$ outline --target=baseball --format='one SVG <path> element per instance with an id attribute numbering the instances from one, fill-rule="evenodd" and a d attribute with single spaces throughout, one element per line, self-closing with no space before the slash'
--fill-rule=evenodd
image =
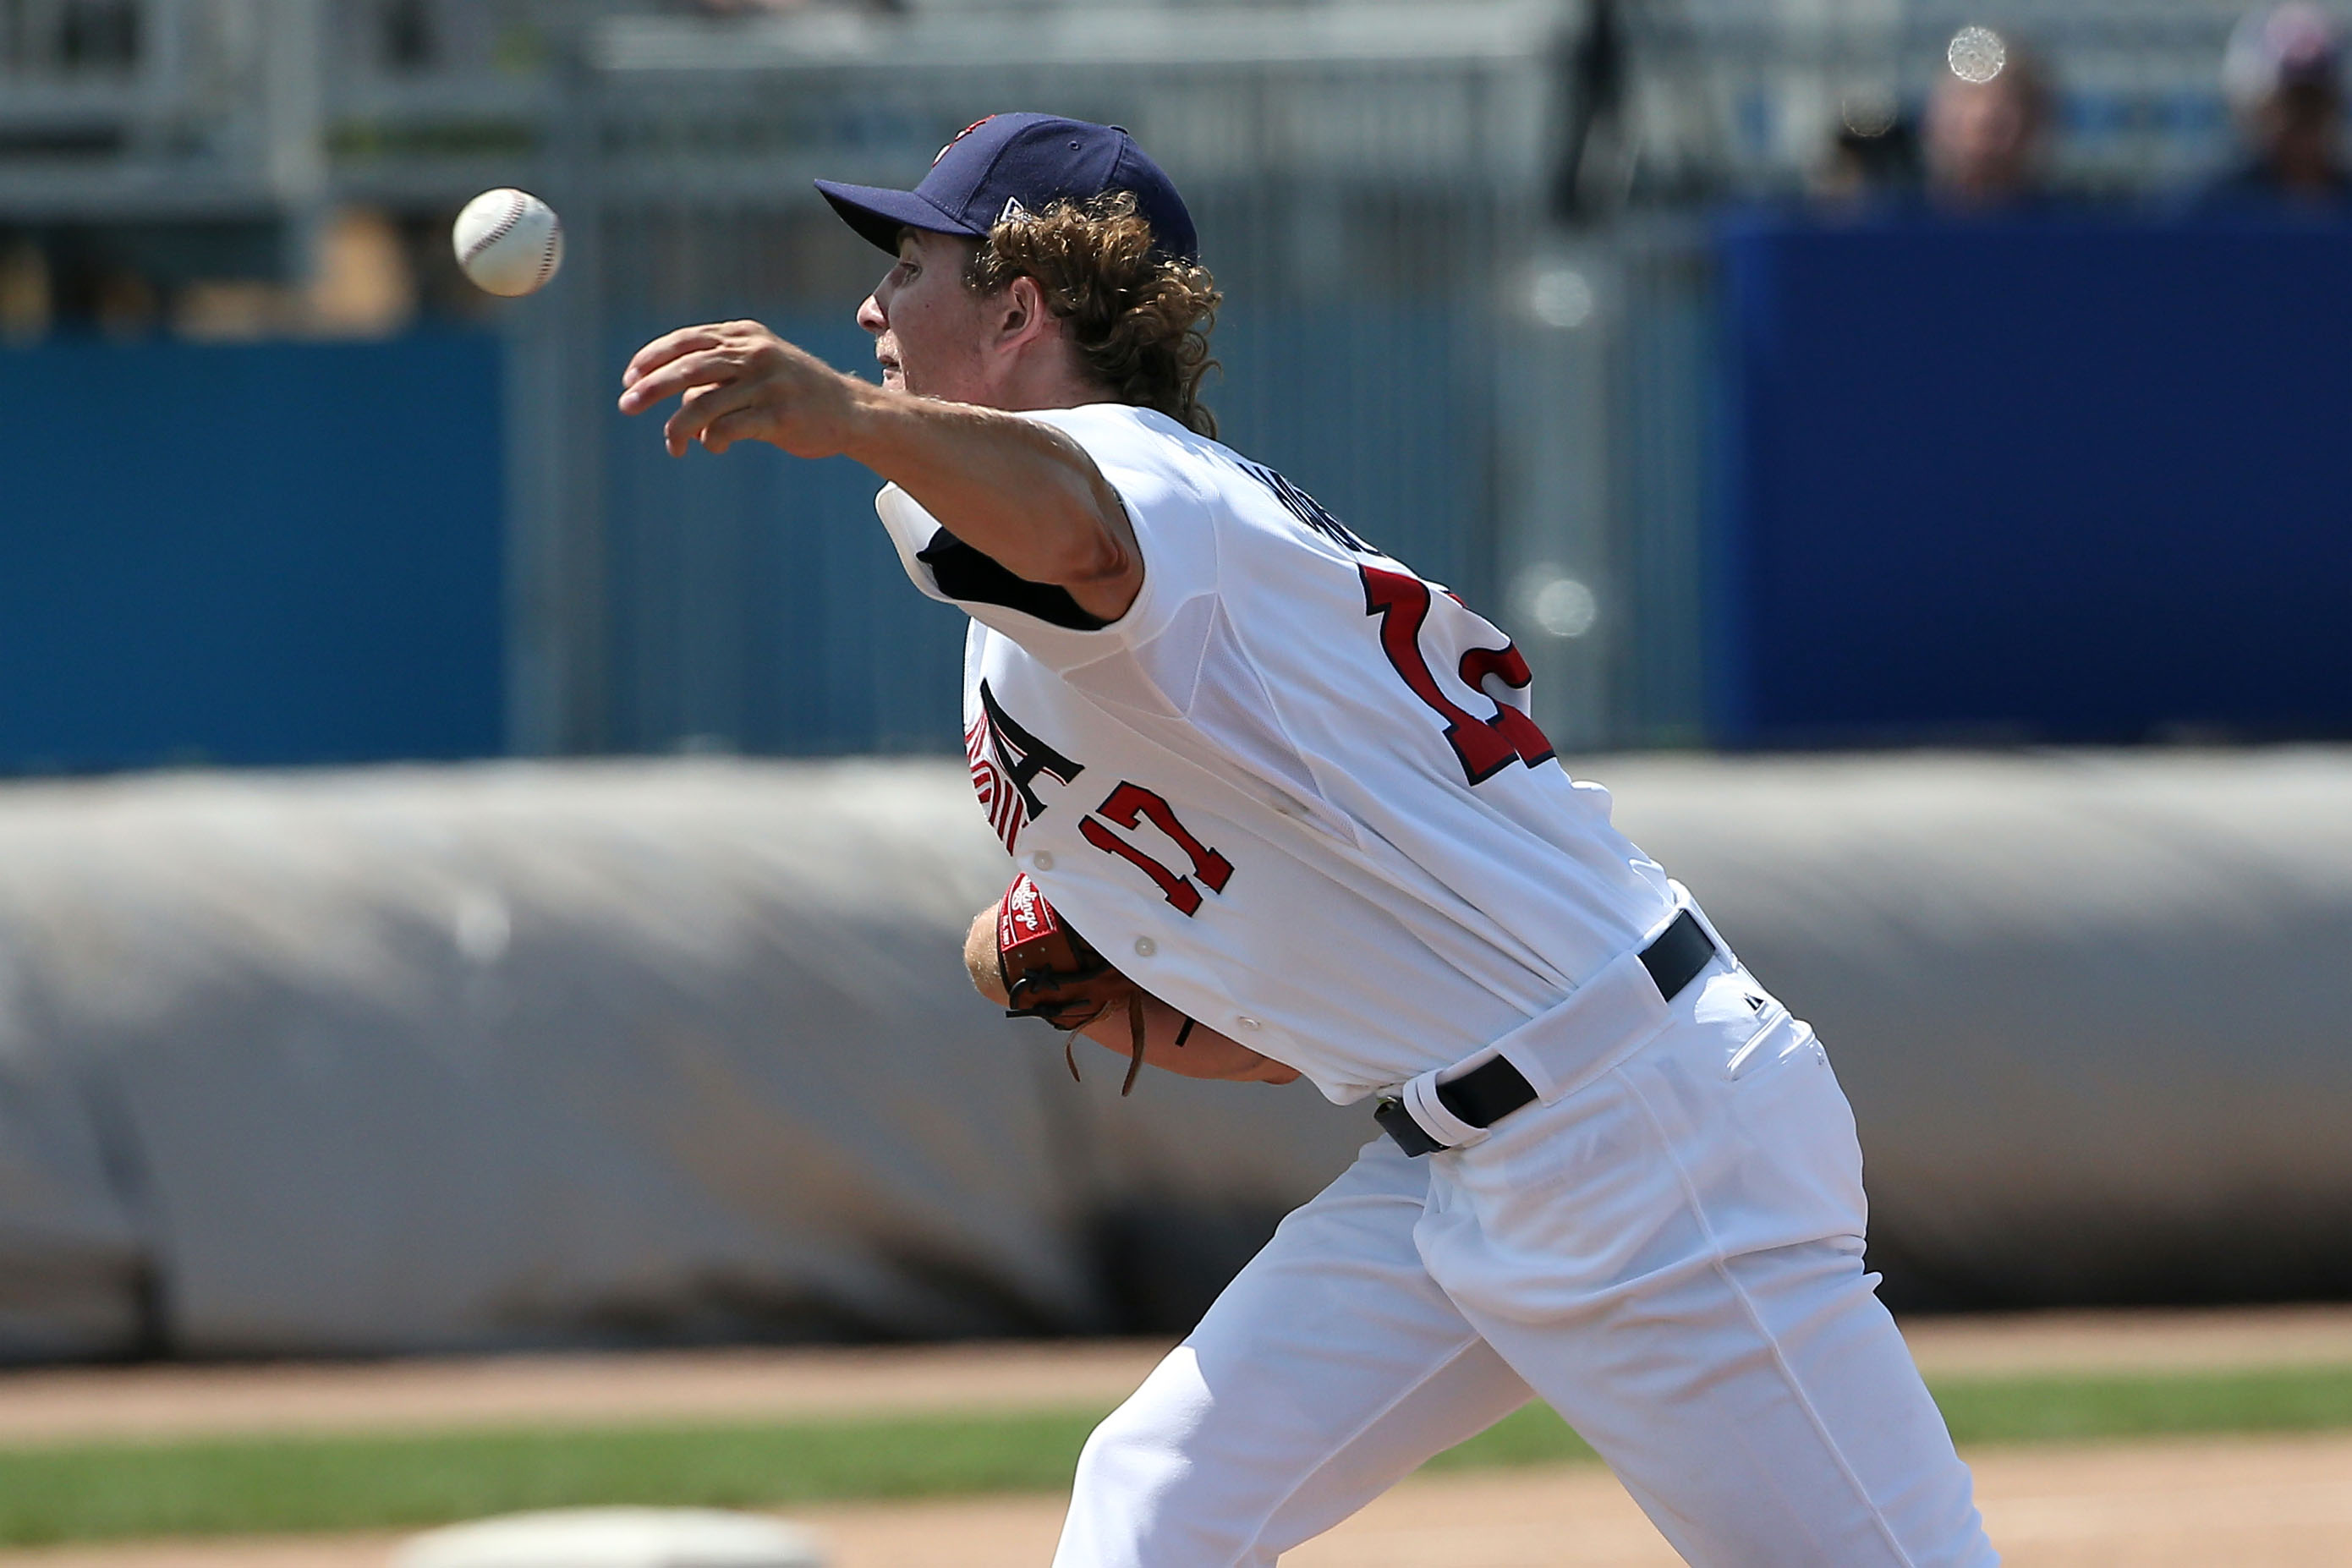
<path id="1" fill-rule="evenodd" d="M 561 266 L 563 251 L 562 229 L 555 213 L 545 202 L 528 193 L 509 187 L 487 191 L 469 201 L 457 216 L 453 230 L 453 250 L 461 268 L 474 283 L 491 294 L 510 297 L 530 294 L 551 279 Z"/>

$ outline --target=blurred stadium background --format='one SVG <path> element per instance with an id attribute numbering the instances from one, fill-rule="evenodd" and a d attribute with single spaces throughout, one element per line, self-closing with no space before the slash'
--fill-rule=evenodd
<path id="1" fill-rule="evenodd" d="M 878 259 L 813 198 L 813 175 L 904 184 L 962 126 L 994 109 L 1040 106 L 1129 126 L 1186 190 L 1227 296 L 1213 403 L 1228 437 L 1503 622 L 1530 656 L 1548 730 L 1831 1044 L 1862 1116 L 1891 1299 L 1937 1308 L 2333 1298 L 2352 1289 L 2352 1066 L 2338 999 L 2352 957 L 2352 235 L 2329 10 L 2251 35 L 2224 0 L 1615 0 L 664 5 L 604 0 L 0 0 L 0 1359 L 203 1356 L 1175 1330 L 1369 1129 L 1308 1094 L 1157 1083 L 1122 1105 L 962 993 L 954 942 L 1003 874 L 954 757 L 958 617 L 908 590 L 871 516 L 864 471 L 753 450 L 673 462 L 611 405 L 627 352 L 672 324 L 750 313 L 847 367 L 868 363 L 850 315 Z M 542 296 L 500 303 L 468 289 L 446 245 L 455 209 L 498 184 L 546 195 L 568 226 L 567 267 Z"/>

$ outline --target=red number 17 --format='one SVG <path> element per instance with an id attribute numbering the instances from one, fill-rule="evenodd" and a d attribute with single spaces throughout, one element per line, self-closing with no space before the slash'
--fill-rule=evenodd
<path id="1" fill-rule="evenodd" d="M 1182 825 L 1165 798 L 1131 782 L 1122 782 L 1097 809 L 1102 817 L 1133 831 L 1147 818 L 1186 853 L 1192 861 L 1192 876 L 1212 891 L 1223 892 L 1234 871 L 1231 862 L 1217 850 L 1204 846 Z M 1195 914 L 1203 900 L 1192 879 L 1173 871 L 1118 836 L 1092 816 L 1080 820 L 1080 834 L 1097 847 L 1128 860 L 1150 876 L 1170 903 L 1188 917 Z"/>

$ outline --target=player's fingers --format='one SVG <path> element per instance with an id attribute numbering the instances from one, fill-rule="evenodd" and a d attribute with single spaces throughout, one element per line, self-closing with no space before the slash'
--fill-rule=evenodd
<path id="1" fill-rule="evenodd" d="M 672 455 L 682 455 L 687 447 L 702 438 L 714 421 L 747 407 L 760 397 L 759 389 L 742 382 L 703 384 L 693 389 L 665 425 L 665 440 Z"/>
<path id="2" fill-rule="evenodd" d="M 710 452 L 721 453 L 737 441 L 757 437 L 768 413 L 764 409 L 747 407 L 738 409 L 711 420 L 703 429 L 700 436 L 701 444 Z"/>
<path id="3" fill-rule="evenodd" d="M 686 353 L 715 347 L 722 341 L 717 325 L 707 324 L 677 329 L 652 341 L 636 352 L 623 372 L 624 388 L 632 387 L 654 369 Z"/>
<path id="4" fill-rule="evenodd" d="M 690 416 L 695 404 L 715 389 L 709 386 L 688 388 L 681 398 L 679 407 L 664 425 L 664 440 L 667 450 L 673 458 L 681 457 L 692 443 L 697 427 Z"/>
<path id="5" fill-rule="evenodd" d="M 623 412 L 635 415 L 669 397 L 695 388 L 727 384 L 743 372 L 740 358 L 720 346 L 688 353 L 648 373 L 622 395 L 618 405 Z"/>

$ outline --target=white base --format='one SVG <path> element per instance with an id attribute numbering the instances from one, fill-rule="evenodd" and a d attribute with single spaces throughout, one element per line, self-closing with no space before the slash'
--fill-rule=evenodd
<path id="1" fill-rule="evenodd" d="M 511 1515 L 442 1528 L 415 1537 L 394 1552 L 390 1568 L 824 1568 L 824 1556 L 810 1532 L 768 1517 L 711 1510 L 610 1507 L 541 1511 Z"/>

